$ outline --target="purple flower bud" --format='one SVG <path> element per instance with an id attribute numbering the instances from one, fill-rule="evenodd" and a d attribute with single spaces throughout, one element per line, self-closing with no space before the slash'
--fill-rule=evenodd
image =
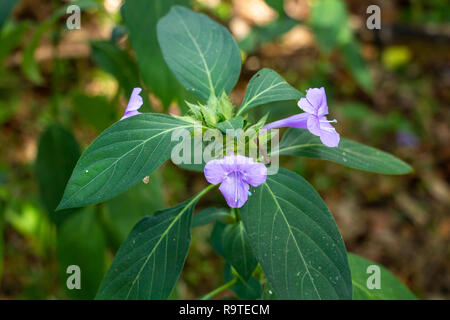
<path id="1" fill-rule="evenodd" d="M 312 88 L 306 91 L 306 98 L 301 98 L 298 103 L 298 105 L 305 113 L 298 114 L 278 121 L 273 122 L 265 126 L 264 129 L 270 129 L 284 127 L 292 127 L 302 129 L 308 129 L 313 134 L 320 137 L 323 144 L 329 147 L 337 147 L 340 140 L 340 136 L 331 124 L 332 123 L 337 123 L 337 120 L 327 120 L 326 116 L 328 113 L 328 107 L 324 87 L 320 88 Z"/>
<path id="2" fill-rule="evenodd" d="M 141 96 L 139 96 L 139 95 L 142 90 L 141 88 L 134 88 L 133 90 L 127 106 L 125 112 L 123 116 L 120 120 L 136 115 L 140 114 L 142 113 L 137 111 L 142 105 L 143 104 L 143 100 Z"/>
<path id="3" fill-rule="evenodd" d="M 252 159 L 241 155 L 230 155 L 221 159 L 211 160 L 205 165 L 204 172 L 207 181 L 213 184 L 217 184 L 221 183 L 219 189 L 223 195 L 229 207 L 234 208 L 239 208 L 243 206 L 251 194 L 249 191 L 250 185 L 255 187 L 260 185 L 265 182 L 267 175 L 267 169 L 264 164 L 256 162 Z"/>

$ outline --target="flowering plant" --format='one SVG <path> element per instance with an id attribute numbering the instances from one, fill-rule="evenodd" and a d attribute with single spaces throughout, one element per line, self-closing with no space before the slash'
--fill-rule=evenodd
<path id="1" fill-rule="evenodd" d="M 358 294 L 359 287 L 352 286 L 351 262 L 362 264 L 367 263 L 354 256 L 348 256 L 344 243 L 332 215 L 319 195 L 307 181 L 292 171 L 269 166 L 281 155 L 303 156 L 333 161 L 357 169 L 387 174 L 405 174 L 412 170 L 406 163 L 386 153 L 340 137 L 327 117 L 329 111 L 324 88 L 311 88 L 304 95 L 290 85 L 273 70 L 263 69 L 256 73 L 248 84 L 244 99 L 237 112 L 228 97 L 240 74 L 241 56 L 237 45 L 227 30 L 204 15 L 175 5 L 158 23 L 157 36 L 165 61 L 179 82 L 201 102 L 186 102 L 189 111 L 183 116 L 138 112 L 144 100 L 139 96 L 141 88 L 134 88 L 123 118 L 104 131 L 81 156 L 67 185 L 58 209 L 72 208 L 102 202 L 118 195 L 141 181 L 172 156 L 180 141 L 174 138 L 181 129 L 183 141 L 192 139 L 198 131 L 202 137 L 211 129 L 220 139 L 199 141 L 201 147 L 214 149 L 214 154 L 208 158 L 204 156 L 199 163 L 185 161 L 181 166 L 200 165 L 189 169 L 201 170 L 210 185 L 190 199 L 173 207 L 159 211 L 139 221 L 121 246 L 100 287 L 97 299 L 168 299 L 181 272 L 189 249 L 191 228 L 215 221 L 212 237 L 213 247 L 227 262 L 224 288 L 233 288 L 244 298 L 317 299 L 349 299 Z M 252 109 L 265 104 L 282 100 L 295 101 L 304 112 L 266 125 L 266 117 L 252 123 L 248 115 Z M 218 187 L 230 209 L 208 208 L 193 215 L 196 204 L 205 194 Z M 276 128 L 290 127 L 278 145 Z M 182 147 L 183 156 L 192 161 L 187 148 Z M 231 142 L 223 143 L 222 135 L 232 136 Z M 245 149 L 261 151 L 256 156 Z M 242 142 L 244 153 L 235 143 Z"/>

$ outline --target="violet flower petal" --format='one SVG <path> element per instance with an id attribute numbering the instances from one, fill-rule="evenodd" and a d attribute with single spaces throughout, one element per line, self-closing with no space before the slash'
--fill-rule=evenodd
<path id="1" fill-rule="evenodd" d="M 229 174 L 222 183 L 219 189 L 223 195 L 229 207 L 234 208 L 239 208 L 243 206 L 248 199 L 249 184 L 242 182 L 242 174 L 239 172 L 234 172 Z"/>
<path id="2" fill-rule="evenodd" d="M 204 170 L 204 174 L 207 181 L 212 184 L 217 184 L 222 182 L 226 178 L 227 172 L 224 170 L 223 165 L 223 161 L 221 160 L 215 159 L 210 161 L 205 165 Z"/>
<path id="3" fill-rule="evenodd" d="M 261 163 L 254 163 L 250 165 L 249 165 L 242 169 L 243 175 L 244 173 L 243 180 L 244 182 L 256 187 L 260 185 L 266 181 L 267 173 L 267 169 L 265 165 Z"/>

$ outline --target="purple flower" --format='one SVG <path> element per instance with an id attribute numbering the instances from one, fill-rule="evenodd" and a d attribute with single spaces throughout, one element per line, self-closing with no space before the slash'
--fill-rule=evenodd
<path id="1" fill-rule="evenodd" d="M 312 88 L 306 91 L 306 98 L 301 98 L 298 103 L 298 105 L 305 113 L 298 114 L 278 121 L 273 122 L 265 126 L 264 129 L 270 129 L 284 127 L 291 127 L 303 129 L 308 129 L 313 134 L 320 137 L 323 144 L 329 147 L 337 147 L 339 143 L 340 137 L 331 123 L 337 123 L 337 120 L 327 120 L 326 116 L 328 113 L 328 109 L 325 91 L 323 87 L 321 88 Z"/>
<path id="2" fill-rule="evenodd" d="M 267 169 L 264 164 L 256 162 L 252 159 L 241 155 L 229 155 L 221 159 L 211 160 L 205 165 L 204 172 L 207 181 L 213 184 L 217 184 L 221 183 L 219 189 L 225 198 L 229 207 L 234 208 L 239 208 L 243 206 L 251 194 L 249 191 L 249 185 L 256 187 L 265 182 L 267 174 Z"/>
<path id="3" fill-rule="evenodd" d="M 143 104 L 143 100 L 141 96 L 139 96 L 139 93 L 143 90 L 140 88 L 134 88 L 133 90 L 127 106 L 125 112 L 123 116 L 120 120 L 122 120 L 129 117 L 137 115 L 142 113 L 137 111 Z"/>

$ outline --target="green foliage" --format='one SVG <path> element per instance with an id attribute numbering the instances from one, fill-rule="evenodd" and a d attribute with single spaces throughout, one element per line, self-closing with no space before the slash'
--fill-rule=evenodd
<path id="1" fill-rule="evenodd" d="M 156 96 L 160 98 L 164 106 L 168 107 L 173 99 L 177 96 L 180 103 L 183 96 L 182 92 L 183 90 L 169 70 L 162 56 L 161 50 L 157 41 L 157 34 L 156 29 L 157 21 L 167 13 L 172 5 L 189 5 L 189 0 L 127 0 L 121 10 L 122 15 L 129 33 L 130 41 L 136 55 L 138 66 L 143 79 L 146 84 Z"/>
<path id="2" fill-rule="evenodd" d="M 304 96 L 297 90 L 291 86 L 279 75 L 275 71 L 265 68 L 256 73 L 251 79 L 247 87 L 247 90 L 241 107 L 238 112 L 238 115 L 254 107 L 276 101 L 291 100 L 297 100 Z"/>
<path id="3" fill-rule="evenodd" d="M 53 222 L 59 223 L 65 219 L 74 210 L 65 210 L 62 212 L 54 212 L 63 194 L 65 186 L 80 155 L 79 146 L 72 133 L 59 125 L 53 124 L 46 129 L 42 135 L 39 142 L 38 151 L 35 167 L 36 174 L 40 192 L 41 199 Z"/>
<path id="4" fill-rule="evenodd" d="M 2 28 L 9 15 L 13 9 L 14 7 L 18 2 L 18 0 L 3 0 L 0 4 L 0 29 Z"/>
<path id="5" fill-rule="evenodd" d="M 222 92 L 229 93 L 237 81 L 240 73 L 241 59 L 239 49 L 227 29 L 214 22 L 206 16 L 179 6 L 174 6 L 166 16 L 159 20 L 157 29 L 159 42 L 165 60 L 169 67 L 184 87 L 206 102 L 210 95 L 220 97 Z"/>
<path id="6" fill-rule="evenodd" d="M 103 70 L 114 76 L 125 91 L 125 95 L 128 97 L 130 96 L 134 87 L 140 87 L 140 81 L 136 66 L 129 55 L 112 42 L 108 41 L 94 41 L 89 44 L 91 44 L 93 61 Z"/>
<path id="7" fill-rule="evenodd" d="M 104 221 L 112 236 L 115 245 L 120 246 L 132 229 L 134 225 L 146 215 L 150 215 L 164 207 L 161 176 L 159 172 L 155 171 L 150 175 L 148 184 L 139 183 L 120 195 L 106 202 L 104 208 Z"/>
<path id="8" fill-rule="evenodd" d="M 233 224 L 227 225 L 223 231 L 223 255 L 227 262 L 231 264 L 240 276 L 246 281 L 250 278 L 258 263 L 252 252 L 242 221 Z"/>
<path id="9" fill-rule="evenodd" d="M 170 157 L 172 148 L 178 142 L 170 140 L 172 132 L 178 129 L 187 129 L 192 128 L 192 124 L 177 119 L 173 117 L 161 114 L 146 113 L 125 119 L 116 123 L 103 132 L 88 148 L 81 156 L 71 176 L 58 209 L 77 207 L 100 202 L 110 199 L 128 189 L 153 171 Z"/>
<path id="10" fill-rule="evenodd" d="M 61 281 L 62 286 L 66 288 L 66 292 L 69 297 L 73 299 L 93 299 L 95 296 L 105 271 L 105 253 L 106 247 L 105 240 L 102 228 L 95 211 L 96 207 L 88 207 L 75 213 L 65 220 L 57 232 L 57 249 Z M 67 268 L 72 265 L 79 266 L 81 273 L 81 289 L 68 290 L 66 284 L 66 279 L 71 275 L 67 273 Z"/>
<path id="11" fill-rule="evenodd" d="M 357 255 L 349 253 L 348 255 L 348 259 L 351 270 L 353 287 L 353 299 L 358 300 L 413 300 L 417 299 L 402 282 L 382 266 Z M 368 289 L 367 284 L 368 279 L 371 273 L 368 273 L 368 266 L 377 266 L 380 270 L 380 289 Z"/>
<path id="12" fill-rule="evenodd" d="M 280 142 L 279 151 L 280 155 L 290 155 L 321 159 L 332 161 L 353 168 L 373 172 L 387 174 L 405 174 L 411 172 L 412 168 L 407 164 L 401 160 L 387 153 L 371 147 L 343 138 L 341 140 L 337 148 L 328 148 L 321 143 L 319 137 L 313 135 L 305 130 L 290 128 L 285 134 Z"/>
<path id="13" fill-rule="evenodd" d="M 261 286 L 259 282 L 255 277 L 251 277 L 246 281 L 239 277 L 234 274 L 231 266 L 227 263 L 224 267 L 224 282 L 231 281 L 233 278 L 238 277 L 238 281 L 235 285 L 230 288 L 236 296 L 241 299 L 248 300 L 255 300 L 260 298 L 262 290 Z"/>
<path id="14" fill-rule="evenodd" d="M 190 230 L 193 210 L 196 203 L 203 193 L 209 189 L 206 189 L 195 197 L 171 208 L 162 210 L 149 217 L 145 217 L 138 222 L 120 248 L 103 282 L 96 299 L 167 299 L 181 272 L 190 245 Z"/>
<path id="15" fill-rule="evenodd" d="M 265 183 L 252 192 L 253 194 L 241 210 L 241 216 L 253 251 L 263 270 L 274 289 L 279 299 L 352 299 L 352 287 L 345 246 L 332 215 L 316 191 L 302 178 L 296 174 L 281 168 L 277 175 L 268 176 Z"/>
<path id="16" fill-rule="evenodd" d="M 223 208 L 211 207 L 202 210 L 194 215 L 192 222 L 192 228 L 197 227 L 205 225 L 217 220 L 231 217 L 229 209 Z"/>

